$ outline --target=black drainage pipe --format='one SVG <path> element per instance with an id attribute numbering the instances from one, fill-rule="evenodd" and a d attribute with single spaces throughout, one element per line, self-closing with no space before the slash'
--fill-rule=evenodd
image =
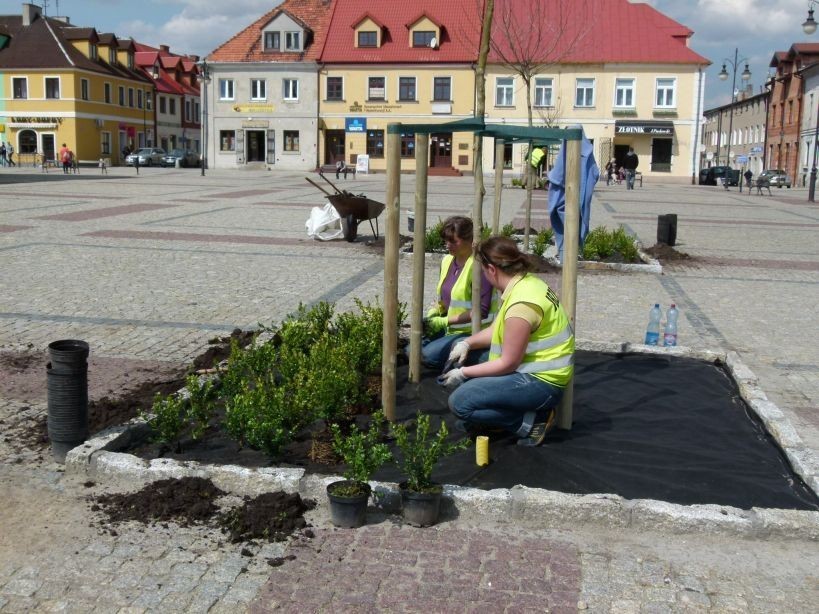
<path id="1" fill-rule="evenodd" d="M 677 215 L 675 214 L 658 215 L 657 238 L 657 242 L 658 244 L 662 243 L 672 247 L 676 244 L 677 226 Z"/>
<path id="2" fill-rule="evenodd" d="M 88 435 L 88 404 L 87 359 L 89 352 L 89 346 L 86 342 L 77 340 L 59 340 L 48 345 L 51 362 L 47 366 L 48 420 L 48 435 L 51 442 L 52 454 L 57 462 L 63 462 L 68 451 L 84 442 Z"/>

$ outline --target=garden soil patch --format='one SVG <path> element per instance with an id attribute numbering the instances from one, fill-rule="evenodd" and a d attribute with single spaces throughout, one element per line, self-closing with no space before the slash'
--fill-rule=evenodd
<path id="1" fill-rule="evenodd" d="M 658 243 L 651 247 L 644 250 L 647 254 L 660 261 L 666 263 L 670 262 L 691 261 L 694 260 L 690 255 L 679 251 L 669 245 L 662 243 Z"/>
<path id="2" fill-rule="evenodd" d="M 130 493 L 103 494 L 92 498 L 91 512 L 103 512 L 107 520 L 102 524 L 135 521 L 147 524 L 173 522 L 186 527 L 194 524 L 218 526 L 228 536 L 231 543 L 244 542 L 259 539 L 271 541 L 283 541 L 298 530 L 306 537 L 313 537 L 303 514 L 315 507 L 315 502 L 303 499 L 297 494 L 289 494 L 282 491 L 266 493 L 254 498 L 246 497 L 240 506 L 221 511 L 216 501 L 227 493 L 216 487 L 208 478 L 186 477 L 178 479 L 165 479 L 147 485 L 139 491 Z"/>

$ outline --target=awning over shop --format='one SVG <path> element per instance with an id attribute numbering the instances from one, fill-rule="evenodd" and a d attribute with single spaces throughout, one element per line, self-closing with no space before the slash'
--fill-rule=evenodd
<path id="1" fill-rule="evenodd" d="M 672 136 L 674 132 L 674 126 L 672 121 L 633 120 L 615 120 L 615 135 L 623 135 L 628 134 L 639 135 L 643 134 Z"/>

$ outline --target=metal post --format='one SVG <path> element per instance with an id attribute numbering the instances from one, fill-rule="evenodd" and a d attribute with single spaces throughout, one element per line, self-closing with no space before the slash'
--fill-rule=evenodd
<path id="1" fill-rule="evenodd" d="M 735 89 L 738 54 L 738 48 L 735 48 L 735 52 L 734 61 L 732 66 L 733 72 L 731 104 L 729 118 L 729 131 L 727 141 L 727 153 L 726 164 L 730 169 L 731 163 L 731 157 L 730 159 L 732 136 L 732 124 L 736 93 Z M 728 179 L 726 176 L 726 189 L 728 185 Z"/>
<path id="2" fill-rule="evenodd" d="M 500 232 L 500 213 L 502 197 L 503 181 L 504 155 L 505 143 L 502 139 L 496 140 L 495 155 L 495 176 L 494 199 L 493 210 L 492 233 L 496 235 Z"/>
<path id="3" fill-rule="evenodd" d="M 208 77 L 206 72 L 207 68 L 207 65 L 203 63 L 203 69 L 202 90 L 203 94 L 202 109 L 202 124 L 201 128 L 202 132 L 202 158 L 200 162 L 201 170 L 201 176 L 205 177 L 205 169 L 207 165 L 207 147 L 208 125 L 207 102 L 207 81 Z"/>
<path id="4" fill-rule="evenodd" d="M 815 119 L 816 125 L 815 131 L 814 146 L 812 168 L 810 174 L 809 192 L 808 197 L 809 202 L 815 202 L 815 192 L 817 173 L 817 147 L 819 147 L 819 106 L 817 109 L 817 115 Z"/>

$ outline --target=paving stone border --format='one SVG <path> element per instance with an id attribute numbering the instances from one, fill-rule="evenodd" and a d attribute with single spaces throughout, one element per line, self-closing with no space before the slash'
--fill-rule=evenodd
<path id="1" fill-rule="evenodd" d="M 446 484 L 442 517 L 449 520 L 482 520 L 536 527 L 544 526 L 569 528 L 588 523 L 607 528 L 662 531 L 670 533 L 703 533 L 757 538 L 778 537 L 819 541 L 819 511 L 755 508 L 744 510 L 729 506 L 707 504 L 687 506 L 649 499 L 629 500 L 614 494 L 571 494 L 521 486 L 505 489 L 484 490 Z M 119 451 L 147 437 L 148 425 L 138 417 L 123 425 L 107 429 L 68 453 L 65 462 L 66 472 L 99 482 L 124 481 L 138 486 L 160 479 L 193 476 L 210 478 L 220 489 L 240 495 L 254 495 L 275 490 L 294 492 L 317 501 L 320 506 L 327 506 L 326 486 L 341 477 L 310 474 L 299 468 L 246 468 L 233 465 L 213 465 L 169 459 L 146 460 Z M 783 450 L 794 470 L 814 492 L 819 492 L 819 465 L 784 414 L 762 391 L 754 374 L 734 351 L 725 353 L 682 347 L 665 348 L 638 344 L 589 342 L 579 341 L 578 349 L 611 353 L 638 353 L 680 356 L 713 362 L 722 361 L 736 381 L 742 396 Z M 375 507 L 386 513 L 399 513 L 400 496 L 397 483 L 373 482 Z"/>

